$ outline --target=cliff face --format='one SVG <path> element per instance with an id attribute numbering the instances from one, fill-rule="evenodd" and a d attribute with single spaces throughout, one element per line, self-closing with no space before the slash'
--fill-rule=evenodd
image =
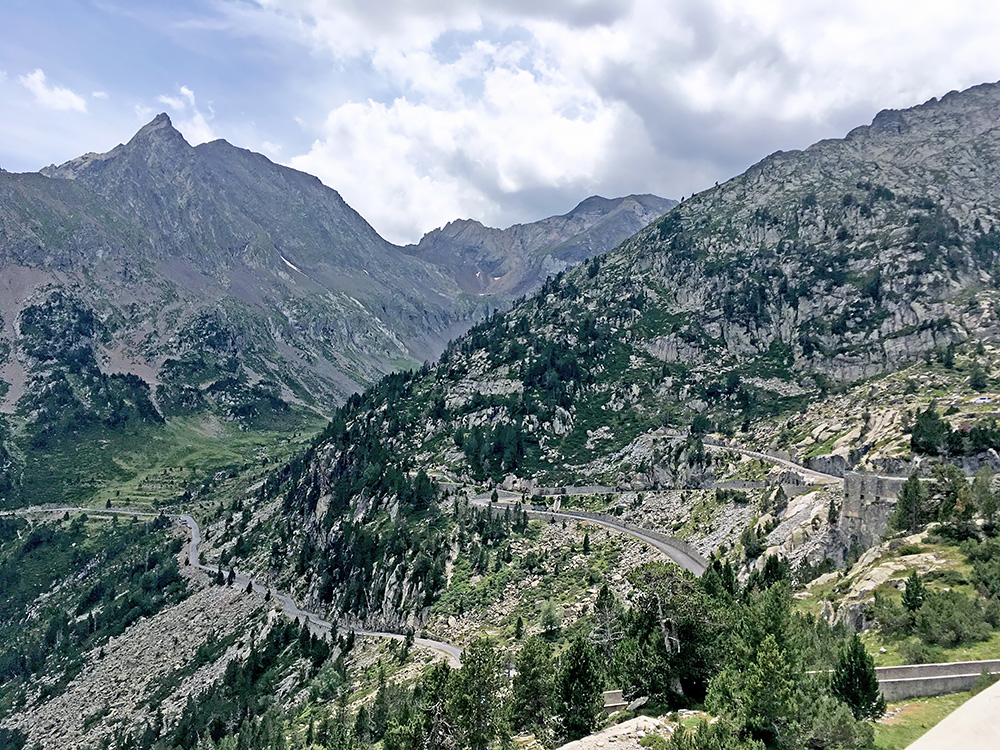
<path id="1" fill-rule="evenodd" d="M 439 366 L 414 389 L 429 406 L 410 436 L 447 471 L 472 476 L 539 473 L 557 482 L 587 479 L 609 484 L 641 482 L 663 457 L 634 441 L 657 428 L 747 429 L 761 417 L 799 409 L 837 385 L 888 372 L 952 342 L 989 335 L 997 326 L 994 302 L 1000 246 L 998 183 L 1000 176 L 1000 86 L 985 85 L 902 112 L 885 112 L 841 140 L 821 142 L 805 151 L 772 155 L 737 178 L 688 200 L 612 252 L 548 281 L 537 297 L 482 325 L 447 350 Z M 477 432 L 474 450 L 436 435 Z M 506 459 L 492 460 L 490 451 L 512 445 Z M 504 424 L 512 435 L 496 437 Z"/>

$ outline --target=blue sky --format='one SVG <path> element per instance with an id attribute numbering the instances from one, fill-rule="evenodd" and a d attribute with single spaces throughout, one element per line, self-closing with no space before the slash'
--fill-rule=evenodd
<path id="1" fill-rule="evenodd" d="M 952 90 L 1000 78 L 1000 6 L 975 0 L 951 6 L 940 2 L 739 0 L 335 0 L 5 0 L 0 21 L 0 168 L 27 172 L 91 151 L 109 150 L 163 110 L 193 144 L 220 137 L 321 177 L 393 242 L 408 242 L 454 218 L 475 218 L 500 227 L 567 211 L 586 196 L 650 192 L 677 199 L 727 179 L 775 150 L 804 147 L 821 138 L 841 136 L 885 108 L 910 106 Z"/>

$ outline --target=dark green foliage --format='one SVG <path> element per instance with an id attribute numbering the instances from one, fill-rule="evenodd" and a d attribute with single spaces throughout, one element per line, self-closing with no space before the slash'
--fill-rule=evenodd
<path id="1" fill-rule="evenodd" d="M 480 636 L 464 651 L 462 667 L 455 676 L 455 687 L 451 699 L 451 708 L 454 713 L 463 745 L 471 750 L 488 750 L 497 739 L 507 736 L 506 715 L 501 682 L 502 674 L 502 665 L 494 642 L 486 636 Z"/>
<path id="2" fill-rule="evenodd" d="M 220 683 L 216 688 L 189 699 L 170 735 L 169 747 L 190 750 L 198 744 L 199 738 L 206 735 L 216 742 L 231 733 L 241 734 L 250 730 L 256 717 L 266 715 L 274 696 L 275 687 L 281 676 L 281 668 L 291 657 L 290 649 L 310 657 L 315 670 L 317 661 L 321 664 L 329 653 L 329 646 L 325 642 L 301 637 L 301 630 L 294 621 L 279 622 L 269 629 L 265 637 L 251 647 L 250 653 L 245 659 L 230 661 Z M 136 744 L 137 750 L 154 745 Z M 269 748 L 273 745 L 254 745 L 253 747 Z"/>
<path id="3" fill-rule="evenodd" d="M 786 560 L 778 555 L 768 555 L 762 568 L 752 570 L 745 587 L 747 593 L 756 589 L 762 590 L 766 589 L 781 581 L 786 581 L 790 579 L 790 565 Z"/>
<path id="4" fill-rule="evenodd" d="M 21 730 L 17 729 L 12 730 L 5 728 L 0 728 L 0 750 L 23 750 L 27 742 L 27 737 Z"/>
<path id="5" fill-rule="evenodd" d="M 979 363 L 974 363 L 970 371 L 969 384 L 970 388 L 978 392 L 986 391 L 989 386 L 985 371 Z"/>
<path id="6" fill-rule="evenodd" d="M 712 681 L 706 701 L 707 708 L 712 712 L 725 714 L 736 728 L 738 734 L 763 742 L 767 746 L 780 746 L 795 719 L 796 679 L 786 650 L 781 647 L 773 634 L 767 634 L 759 644 L 751 658 L 742 669 L 728 668 L 719 673 Z"/>
<path id="7" fill-rule="evenodd" d="M 595 651 L 587 639 L 582 636 L 576 636 L 562 657 L 562 665 L 556 679 L 556 698 L 566 738 L 571 741 L 589 734 L 593 729 L 599 712 L 603 706 L 602 681 Z"/>
<path id="8" fill-rule="evenodd" d="M 749 560 L 755 559 L 761 555 L 765 550 L 765 541 L 766 535 L 760 533 L 754 523 L 741 534 L 741 543 L 743 547 L 745 557 Z"/>
<path id="9" fill-rule="evenodd" d="M 971 490 L 963 471 L 955 465 L 942 464 L 932 467 L 932 477 L 929 487 L 928 497 L 931 511 L 937 520 L 949 526 L 954 534 L 961 536 L 969 533 L 969 523 L 975 510 Z"/>
<path id="10" fill-rule="evenodd" d="M 936 409 L 936 405 L 932 402 L 926 409 L 918 413 L 912 428 L 910 445 L 913 452 L 928 455 L 938 455 L 947 448 L 947 438 L 950 433 L 950 428 L 938 414 Z"/>
<path id="11" fill-rule="evenodd" d="M 709 680 L 719 666 L 721 645 L 725 640 L 724 616 L 698 583 L 672 566 L 656 564 L 642 567 L 633 574 L 631 580 L 640 593 L 631 607 L 621 612 L 618 623 L 603 630 L 620 631 L 621 635 L 614 647 L 613 678 L 628 696 L 645 695 L 668 702 L 677 702 L 676 682 L 692 700 L 699 700 L 704 696 Z"/>
<path id="12" fill-rule="evenodd" d="M 891 637 L 917 636 L 924 646 L 948 648 L 985 640 L 1000 623 L 1000 565 L 996 561 L 1000 544 L 995 540 L 979 541 L 973 538 L 962 543 L 961 548 L 972 566 L 972 582 L 985 598 L 973 600 L 953 588 L 966 582 L 956 574 L 946 576 L 949 571 L 929 573 L 922 577 L 914 573 L 908 578 L 900 607 L 877 595 L 872 610 L 882 632 Z M 927 583 L 937 580 L 950 587 L 946 590 L 933 590 Z"/>
<path id="13" fill-rule="evenodd" d="M 962 548 L 973 567 L 971 579 L 978 591 L 983 595 L 996 599 L 1000 599 L 1000 541 L 994 538 L 980 543 L 972 540 L 963 543 Z"/>
<path id="14" fill-rule="evenodd" d="M 517 673 L 514 678 L 512 688 L 511 725 L 514 730 L 538 733 L 542 731 L 553 711 L 553 692 L 554 688 L 553 675 L 552 647 L 549 642 L 537 636 L 533 636 L 525 641 L 516 658 Z"/>
<path id="15" fill-rule="evenodd" d="M 765 745 L 757 740 L 741 737 L 726 725 L 701 723 L 692 731 L 681 724 L 671 738 L 663 743 L 662 750 L 765 750 Z"/>
<path id="16" fill-rule="evenodd" d="M 831 685 L 833 694 L 849 706 L 856 719 L 878 719 L 885 713 L 885 701 L 880 692 L 874 661 L 865 648 L 860 638 L 856 634 L 847 644 L 834 671 Z"/>
<path id="17" fill-rule="evenodd" d="M 981 606 L 960 593 L 955 591 L 944 591 L 928 594 L 916 614 L 914 630 L 926 644 L 948 647 L 985 640 L 989 636 L 990 627 L 985 618 L 985 614 Z"/>
<path id="18" fill-rule="evenodd" d="M 740 505 L 745 505 L 749 503 L 749 496 L 744 490 L 732 489 L 718 488 L 715 490 L 716 500 L 719 503 L 732 503 Z"/>
<path id="19" fill-rule="evenodd" d="M 905 609 L 912 613 L 920 609 L 923 604 L 926 597 L 926 591 L 921 578 L 917 572 L 913 571 L 907 579 L 902 597 L 902 604 Z"/>
<path id="20" fill-rule="evenodd" d="M 164 516 L 148 524 L 114 525 L 99 529 L 88 528 L 82 515 L 69 522 L 40 524 L 28 531 L 23 521 L 14 522 L 23 535 L 20 539 L 7 535 L 0 547 L 0 663 L 0 698 L 20 694 L 25 682 L 45 673 L 50 682 L 49 695 L 58 694 L 84 665 L 82 655 L 123 632 L 131 624 L 185 598 L 188 584 L 181 576 L 175 558 L 181 540 L 170 542 L 162 532 L 169 522 Z M 37 602 L 39 594 L 52 590 L 59 592 L 26 623 L 23 614 L 31 602 Z M 66 579 L 81 582 L 75 588 L 58 585 Z M 0 528 L 10 529 L 6 521 Z M 83 591 L 68 598 L 73 591 Z"/>
<path id="21" fill-rule="evenodd" d="M 904 483 L 901 488 L 892 514 L 889 520 L 890 528 L 914 532 L 928 522 L 931 518 L 927 500 L 926 492 L 918 476 L 914 473 Z"/>

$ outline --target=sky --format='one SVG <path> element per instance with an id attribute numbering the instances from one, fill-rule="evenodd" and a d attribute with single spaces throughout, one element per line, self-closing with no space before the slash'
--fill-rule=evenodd
<path id="1" fill-rule="evenodd" d="M 390 241 L 408 243 L 456 218 L 473 218 L 500 228 L 568 211 L 587 196 L 652 193 L 678 200 L 736 175 L 774 151 L 797 149 L 868 123 L 881 109 L 902 108 L 1000 77 L 1000 3 L 971 0 L 956 3 L 880 0 L 291 0 L 3 0 L 0 22 L 0 169 L 29 171 L 123 143 L 159 112 L 166 112 L 192 145 L 219 138 L 320 177 Z"/>

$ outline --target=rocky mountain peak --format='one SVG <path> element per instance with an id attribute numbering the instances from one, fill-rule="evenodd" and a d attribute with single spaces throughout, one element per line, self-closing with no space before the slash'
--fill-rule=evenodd
<path id="1" fill-rule="evenodd" d="M 173 142 L 179 141 L 188 145 L 182 134 L 175 128 L 169 116 L 165 113 L 160 113 L 152 120 L 141 128 L 137 132 L 129 142 L 128 146 L 133 146 L 145 142 L 156 140 L 165 140 Z"/>
<path id="2" fill-rule="evenodd" d="M 536 289 L 546 278 L 614 247 L 675 205 L 675 201 L 651 195 L 631 195 L 619 198 L 589 197 L 565 214 L 501 229 L 484 226 L 481 222 L 468 219 L 454 221 L 425 235 L 418 244 L 405 247 L 406 252 L 452 270 L 455 279 L 464 290 L 478 295 L 499 294 L 514 297 Z"/>

